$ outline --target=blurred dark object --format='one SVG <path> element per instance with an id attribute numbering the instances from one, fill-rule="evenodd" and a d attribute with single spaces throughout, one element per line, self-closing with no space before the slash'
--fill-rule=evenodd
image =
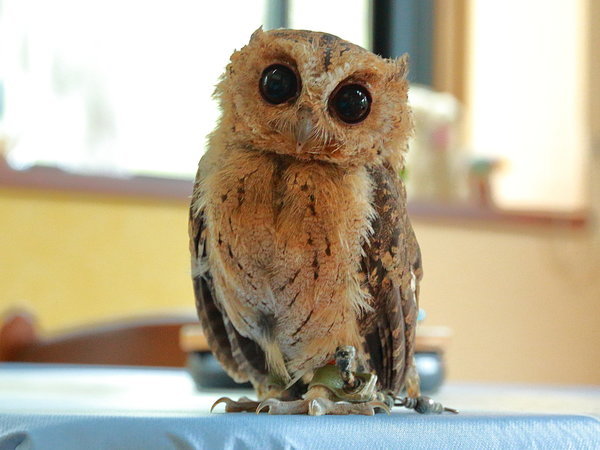
<path id="1" fill-rule="evenodd" d="M 416 352 L 415 357 L 417 369 L 421 383 L 421 390 L 425 393 L 434 393 L 440 388 L 445 378 L 445 371 L 442 353 L 434 352 Z"/>
<path id="2" fill-rule="evenodd" d="M 211 353 L 199 325 L 188 325 L 182 328 L 181 337 L 181 348 L 188 353 L 187 368 L 198 389 L 252 389 L 251 383 L 240 384 L 235 382 L 223 369 Z M 439 389 L 445 379 L 445 369 L 443 359 L 443 352 L 449 341 L 451 333 L 449 329 L 445 327 L 420 326 L 417 333 L 415 358 L 418 372 L 421 379 L 421 390 L 426 393 L 432 393 Z"/>
<path id="3" fill-rule="evenodd" d="M 193 352 L 188 355 L 187 368 L 196 385 L 197 389 L 252 389 L 253 387 L 249 382 L 240 384 L 234 381 L 225 371 L 209 350 L 204 352 Z"/>
<path id="4" fill-rule="evenodd" d="M 179 346 L 179 335 L 182 325 L 196 322 L 195 315 L 166 315 L 158 317 L 139 317 L 114 321 L 109 323 L 80 328 L 71 332 L 57 334 L 51 337 L 42 337 L 38 331 L 35 319 L 30 313 L 20 311 L 5 315 L 0 328 L 0 361 L 25 362 L 151 366 L 181 367 L 185 365 L 186 355 Z"/>
<path id="5" fill-rule="evenodd" d="M 187 368 L 195 383 L 197 389 L 252 389 L 251 383 L 237 383 L 226 373 L 218 362 L 210 352 L 191 352 L 188 357 Z M 432 393 L 438 390 L 444 381 L 445 374 L 442 354 L 437 352 L 417 352 L 415 356 L 417 368 L 420 378 L 422 391 L 426 393 Z"/>

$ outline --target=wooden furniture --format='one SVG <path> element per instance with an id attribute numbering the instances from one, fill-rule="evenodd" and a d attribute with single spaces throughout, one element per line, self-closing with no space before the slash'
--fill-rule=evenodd
<path id="1" fill-rule="evenodd" d="M 19 312 L 6 316 L 0 327 L 0 362 L 28 362 L 152 366 L 184 367 L 189 353 L 208 352 L 209 347 L 195 316 L 191 314 L 167 315 L 129 318 L 108 323 L 90 326 L 52 336 L 42 336 L 37 329 L 35 318 L 27 312 Z M 420 326 L 417 333 L 416 352 L 443 352 L 450 338 L 450 331 L 444 327 L 434 327 Z"/>
<path id="2" fill-rule="evenodd" d="M 452 332 L 449 328 L 441 326 L 426 326 L 420 325 L 417 329 L 416 343 L 415 346 L 416 352 L 434 352 L 443 353 L 449 344 Z M 186 352 L 201 352 L 208 351 L 208 345 L 199 324 L 190 324 L 184 326 L 181 331 L 180 338 L 180 346 Z"/>
<path id="3" fill-rule="evenodd" d="M 37 330 L 33 316 L 27 313 L 19 312 L 6 317 L 0 329 L 0 361 L 88 364 L 98 364 L 144 366 L 162 366 L 181 367 L 185 365 L 186 353 L 180 348 L 179 341 L 180 331 L 183 325 L 194 323 L 197 319 L 194 314 L 140 317 L 120 320 L 104 324 L 95 325 L 47 337 L 41 336 Z"/>

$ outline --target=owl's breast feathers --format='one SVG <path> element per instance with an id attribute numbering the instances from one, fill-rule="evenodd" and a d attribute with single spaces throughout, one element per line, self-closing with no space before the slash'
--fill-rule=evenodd
<path id="1" fill-rule="evenodd" d="M 412 356 L 416 315 L 416 284 L 420 275 L 418 248 L 405 214 L 403 190 L 396 175 L 387 167 L 343 169 L 328 163 L 301 162 L 290 157 L 245 150 L 233 152 L 196 186 L 190 223 L 192 258 L 199 315 L 211 346 L 228 371 L 239 379 L 249 378 L 256 384 L 263 383 L 268 371 L 288 383 L 327 361 L 339 345 L 352 345 L 362 350 L 361 359 L 379 375 L 383 387 L 396 391 L 400 388 L 407 359 Z"/>

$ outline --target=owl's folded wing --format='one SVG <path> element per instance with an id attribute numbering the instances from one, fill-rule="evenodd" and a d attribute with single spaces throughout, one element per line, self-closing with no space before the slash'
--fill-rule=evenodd
<path id="1" fill-rule="evenodd" d="M 203 211 L 194 211 L 193 205 L 190 211 L 189 226 L 190 246 L 192 265 L 193 283 L 196 301 L 196 306 L 201 325 L 210 347 L 214 355 L 232 378 L 238 382 L 252 381 L 254 383 L 262 383 L 266 377 L 266 369 L 265 356 L 261 348 L 255 342 L 240 335 L 230 322 L 224 310 L 220 307 L 215 295 L 212 277 L 208 264 L 206 239 L 207 233 L 204 218 Z"/>
<path id="2" fill-rule="evenodd" d="M 375 371 L 382 389 L 398 393 L 403 386 L 408 366 L 412 363 L 414 355 L 415 328 L 418 309 L 418 285 L 422 273 L 420 251 L 406 212 L 405 193 L 397 174 L 389 167 L 381 166 L 370 170 L 374 186 L 373 204 L 377 214 L 372 223 L 373 233 L 363 247 L 364 253 L 361 263 L 361 271 L 370 294 L 374 312 L 368 313 L 362 318 L 361 327 L 371 370 Z"/>

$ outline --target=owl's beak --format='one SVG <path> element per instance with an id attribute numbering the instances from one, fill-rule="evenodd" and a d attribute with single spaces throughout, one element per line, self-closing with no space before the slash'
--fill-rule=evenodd
<path id="1" fill-rule="evenodd" d="M 312 118 L 312 114 L 307 110 L 300 110 L 298 117 L 299 119 L 296 125 L 295 131 L 296 145 L 296 152 L 301 152 L 306 142 L 312 138 L 314 131 L 315 126 Z"/>

